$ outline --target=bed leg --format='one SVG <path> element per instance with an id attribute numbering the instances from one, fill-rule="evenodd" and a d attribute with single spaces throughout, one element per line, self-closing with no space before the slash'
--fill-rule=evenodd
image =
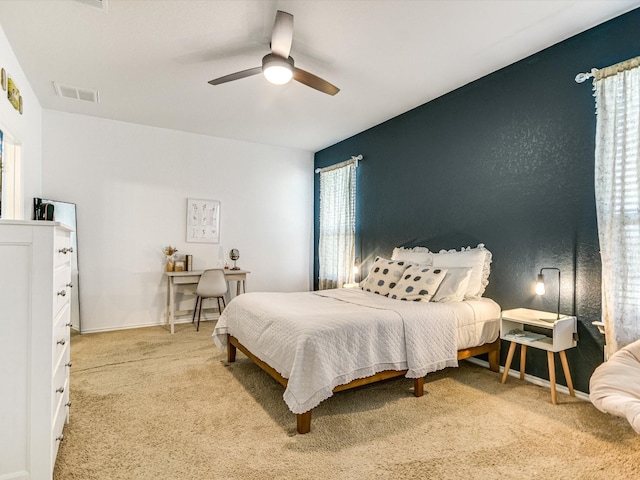
<path id="1" fill-rule="evenodd" d="M 495 372 L 499 372 L 500 363 L 500 351 L 498 350 L 493 350 L 488 353 L 488 357 L 490 368 L 491 371 Z"/>
<path id="2" fill-rule="evenodd" d="M 419 397 L 423 396 L 424 392 L 424 377 L 419 377 L 421 378 L 415 378 L 414 381 L 414 396 Z"/>
<path id="3" fill-rule="evenodd" d="M 311 422 L 311 410 L 304 413 L 296 415 L 297 419 L 297 432 L 300 434 L 305 434 L 310 432 Z"/>
<path id="4" fill-rule="evenodd" d="M 237 349 L 235 345 L 232 345 L 228 340 L 227 344 L 227 348 L 228 352 L 227 359 L 229 363 L 231 363 L 235 362 L 236 358 L 236 353 Z"/>

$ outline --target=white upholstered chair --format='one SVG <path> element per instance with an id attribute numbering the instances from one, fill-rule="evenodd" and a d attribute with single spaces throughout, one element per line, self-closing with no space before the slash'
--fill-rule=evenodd
<path id="1" fill-rule="evenodd" d="M 640 339 L 614 353 L 608 360 L 596 368 L 590 380 L 590 400 L 600 411 L 621 417 L 626 418 L 635 431 L 640 435 Z"/>
<path id="2" fill-rule="evenodd" d="M 198 312 L 197 331 L 199 331 L 199 327 L 203 301 L 208 298 L 216 298 L 219 311 L 221 314 L 226 306 L 225 301 L 225 297 L 228 287 L 223 270 L 219 269 L 210 269 L 204 271 L 201 276 L 196 289 L 196 302 L 193 314 L 192 324 L 195 321 L 196 309 Z"/>

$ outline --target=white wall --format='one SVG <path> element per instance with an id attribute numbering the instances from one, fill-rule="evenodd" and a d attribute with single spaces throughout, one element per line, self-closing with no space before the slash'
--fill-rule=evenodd
<path id="1" fill-rule="evenodd" d="M 162 247 L 176 244 L 180 252 L 194 255 L 194 269 L 223 265 L 232 247 L 240 250 L 239 266 L 251 271 L 246 285 L 250 291 L 298 291 L 310 289 L 312 272 L 313 212 L 313 154 L 309 152 L 229 140 L 90 117 L 43 110 L 43 138 L 42 197 L 77 204 L 81 315 L 82 331 L 87 332 L 163 323 L 166 306 L 166 282 Z M 186 243 L 186 202 L 188 197 L 221 200 L 221 244 Z M 184 297 L 184 308 L 193 304 L 193 297 Z"/>
<path id="2" fill-rule="evenodd" d="M 11 104 L 7 98 L 7 92 L 0 89 L 0 129 L 5 135 L 5 141 L 10 141 L 9 137 L 21 147 L 21 169 L 17 172 L 21 186 L 21 199 L 22 207 L 15 217 L 21 219 L 31 219 L 33 214 L 32 199 L 40 195 L 41 183 L 41 137 L 42 109 L 1 27 L 0 28 L 0 65 L 14 81 L 23 98 L 23 112 L 22 116 Z"/>

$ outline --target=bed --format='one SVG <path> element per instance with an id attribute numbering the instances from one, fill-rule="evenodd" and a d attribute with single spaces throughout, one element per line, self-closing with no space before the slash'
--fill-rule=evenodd
<path id="1" fill-rule="evenodd" d="M 213 333 L 215 345 L 227 352 L 228 361 L 234 363 L 238 349 L 285 387 L 284 401 L 297 418 L 297 432 L 309 433 L 312 409 L 336 392 L 399 376 L 413 379 L 414 396 L 423 396 L 424 375 L 444 368 L 457 366 L 459 360 L 487 353 L 491 370 L 499 371 L 499 328 L 500 308 L 493 300 L 480 297 L 462 301 L 441 302 L 403 301 L 359 288 L 345 288 L 312 292 L 284 293 L 247 293 L 233 299 L 219 318 Z"/>

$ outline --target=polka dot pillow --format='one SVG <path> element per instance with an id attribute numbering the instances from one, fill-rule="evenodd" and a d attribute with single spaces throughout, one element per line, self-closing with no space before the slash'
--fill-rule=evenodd
<path id="1" fill-rule="evenodd" d="M 411 266 L 404 271 L 402 278 L 394 287 L 389 294 L 390 298 L 409 301 L 430 301 L 441 283 L 444 279 L 448 269 L 433 267 L 416 265 L 418 266 Z"/>
<path id="2" fill-rule="evenodd" d="M 389 292 L 395 287 L 397 282 L 401 279 L 404 272 L 409 265 L 403 261 L 394 261 L 381 257 L 377 257 L 371 268 L 368 276 L 364 282 L 363 286 L 363 290 L 375 293 L 381 295 L 388 296 Z"/>

